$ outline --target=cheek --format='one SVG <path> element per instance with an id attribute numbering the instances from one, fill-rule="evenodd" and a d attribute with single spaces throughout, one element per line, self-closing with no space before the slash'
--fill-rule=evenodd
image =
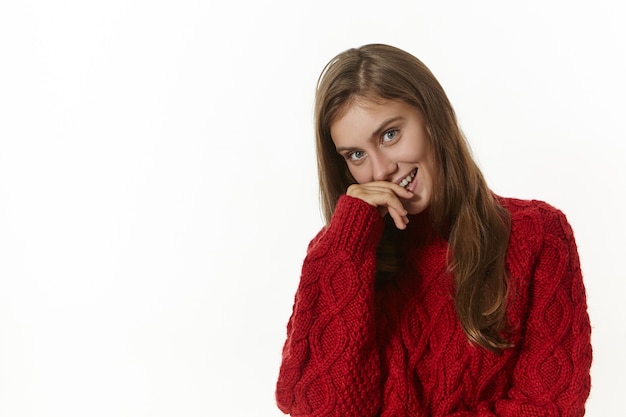
<path id="1" fill-rule="evenodd" d="M 353 176 L 356 182 L 360 184 L 363 184 L 371 181 L 372 180 L 363 175 L 357 175 L 353 174 Z"/>
<path id="2" fill-rule="evenodd" d="M 398 145 L 402 145 L 393 148 L 393 153 L 390 157 L 399 162 L 408 163 L 425 163 L 425 154 L 423 146 L 422 146 L 414 140 L 408 140 Z"/>
<path id="3" fill-rule="evenodd" d="M 359 169 L 353 167 L 348 169 L 350 173 L 357 183 L 361 184 L 366 183 L 371 181 L 371 178 L 369 178 L 366 172 L 365 173 L 363 169 Z"/>
<path id="4" fill-rule="evenodd" d="M 430 166 L 425 166 L 423 172 L 424 176 L 423 177 L 424 189 L 429 192 L 432 192 L 433 185 L 432 172 L 430 169 Z"/>

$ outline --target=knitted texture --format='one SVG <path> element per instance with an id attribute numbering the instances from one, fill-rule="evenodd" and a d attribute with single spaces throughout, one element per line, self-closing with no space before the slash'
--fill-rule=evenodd
<path id="1" fill-rule="evenodd" d="M 453 278 L 446 269 L 448 244 L 431 231 L 426 215 L 413 216 L 405 234 L 413 244 L 408 248 L 406 265 L 395 278 L 375 285 L 375 252 L 383 230 L 383 221 L 375 208 L 360 200 L 342 195 L 329 225 L 318 234 L 309 246 L 287 331 L 276 394 L 279 409 L 293 416 L 381 417 L 542 416 L 582 416 L 590 388 L 591 344 L 585 294 L 573 232 L 564 215 L 544 202 L 500 199 L 512 216 L 512 228 L 506 263 L 510 278 L 507 318 L 513 330 L 511 341 L 516 345 L 499 356 L 468 342 L 455 312 Z"/>

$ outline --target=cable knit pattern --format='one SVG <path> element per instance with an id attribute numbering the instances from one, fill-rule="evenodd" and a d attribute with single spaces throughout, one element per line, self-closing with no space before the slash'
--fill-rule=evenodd
<path id="1" fill-rule="evenodd" d="M 512 230 L 506 264 L 512 281 L 506 316 L 514 331 L 512 339 L 516 347 L 497 355 L 467 342 L 455 312 L 453 277 L 446 272 L 447 243 L 432 232 L 426 215 L 413 216 L 405 234 L 409 243 L 406 265 L 395 278 L 375 285 L 375 251 L 383 231 L 383 221 L 375 208 L 360 200 L 342 195 L 330 224 L 319 233 L 309 246 L 287 333 L 276 393 L 278 405 L 283 412 L 296 416 L 361 417 L 582 416 L 590 388 L 591 345 L 585 293 L 573 233 L 564 215 L 544 202 L 501 199 L 501 203 L 511 212 Z"/>

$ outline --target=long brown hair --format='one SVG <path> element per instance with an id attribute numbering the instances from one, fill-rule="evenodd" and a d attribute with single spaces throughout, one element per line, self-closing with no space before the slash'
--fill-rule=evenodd
<path id="1" fill-rule="evenodd" d="M 331 125 L 355 99 L 390 99 L 401 100 L 416 107 L 425 116 L 434 170 L 433 177 L 433 191 L 429 210 L 434 228 L 449 241 L 449 270 L 454 274 L 456 311 L 462 326 L 469 340 L 485 348 L 498 353 L 511 345 L 504 334 L 506 327 L 506 300 L 508 292 L 508 280 L 505 264 L 505 258 L 510 232 L 510 216 L 493 195 L 472 157 L 465 138 L 458 125 L 455 113 L 442 87 L 428 68 L 416 57 L 398 48 L 380 44 L 371 44 L 342 52 L 330 61 L 321 73 L 317 87 L 315 105 L 315 117 L 318 169 L 322 210 L 327 224 L 333 213 L 339 196 L 345 193 L 348 186 L 356 182 L 350 173 L 345 161 L 335 150 L 330 131 Z M 393 259 L 398 253 L 384 248 L 393 247 L 393 234 L 385 232 L 377 256 L 378 274 L 396 270 L 400 267 Z"/>

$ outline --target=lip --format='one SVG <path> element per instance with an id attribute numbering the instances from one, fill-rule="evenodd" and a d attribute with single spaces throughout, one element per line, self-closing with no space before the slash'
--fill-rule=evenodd
<path id="1" fill-rule="evenodd" d="M 415 168 L 412 170 L 407 174 L 403 176 L 398 180 L 397 179 L 396 184 L 400 185 L 403 180 L 412 173 L 414 173 L 413 179 L 412 180 L 407 189 L 406 187 L 407 190 L 413 192 L 416 186 L 416 181 L 419 168 Z"/>
<path id="2" fill-rule="evenodd" d="M 415 175 L 408 189 L 408 191 L 413 192 L 415 191 L 417 183 L 417 171 L 416 171 Z"/>

